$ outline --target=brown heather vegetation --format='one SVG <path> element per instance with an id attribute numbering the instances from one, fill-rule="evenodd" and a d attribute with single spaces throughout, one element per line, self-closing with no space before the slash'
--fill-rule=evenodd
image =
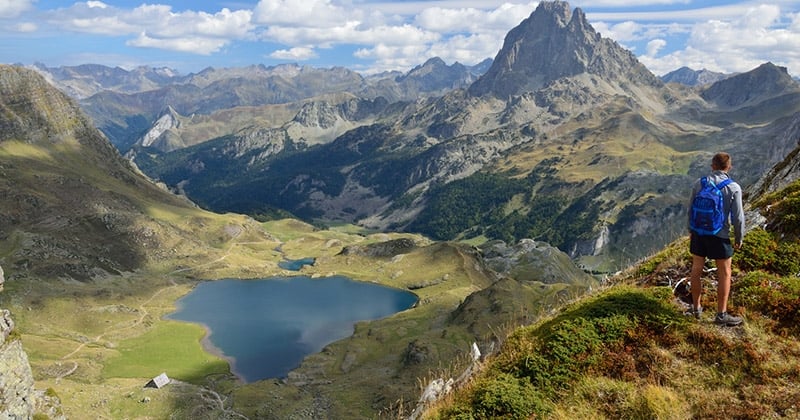
<path id="1" fill-rule="evenodd" d="M 688 307 L 674 296 L 672 285 L 689 275 L 691 259 L 685 237 L 618 277 L 607 288 L 571 304 L 557 314 L 537 324 L 516 329 L 506 339 L 500 351 L 485 361 L 481 372 L 472 381 L 425 414 L 430 419 L 540 418 L 677 419 L 731 419 L 800 418 L 800 241 L 800 180 L 782 191 L 762 197 L 752 205 L 767 218 L 766 226 L 748 231 L 742 249 L 734 256 L 734 275 L 729 310 L 746 318 L 742 327 L 726 328 L 713 325 L 710 310 L 698 321 L 683 313 Z M 704 277 L 703 307 L 715 308 L 715 273 L 711 269 Z"/>

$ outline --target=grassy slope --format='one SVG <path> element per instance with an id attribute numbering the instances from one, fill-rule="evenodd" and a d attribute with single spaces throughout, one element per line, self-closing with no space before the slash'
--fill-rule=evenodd
<path id="1" fill-rule="evenodd" d="M 747 418 L 800 418 L 800 332 L 797 321 L 800 316 L 800 250 L 798 225 L 800 181 L 782 191 L 760 199 L 755 205 L 767 214 L 769 232 L 757 228 L 747 234 L 743 248 L 734 256 L 734 283 L 729 309 L 746 317 L 746 324 L 730 329 L 713 325 L 713 313 L 707 313 L 698 321 L 684 315 L 685 304 L 676 299 L 669 284 L 687 276 L 691 262 L 685 237 L 617 279 L 613 285 L 585 299 L 580 299 L 555 315 L 532 326 L 520 328 L 509 335 L 500 352 L 486 361 L 481 372 L 467 385 L 426 412 L 426 418 L 528 418 L 532 415 L 563 419 L 582 418 Z M 707 308 L 716 307 L 713 272 L 704 277 L 703 305 Z"/>

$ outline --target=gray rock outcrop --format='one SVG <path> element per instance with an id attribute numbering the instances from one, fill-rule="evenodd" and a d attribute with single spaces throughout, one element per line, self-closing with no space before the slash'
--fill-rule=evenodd
<path id="1" fill-rule="evenodd" d="M 65 419 L 60 408 L 60 402 L 53 392 L 42 392 L 36 390 L 32 370 L 18 334 L 14 330 L 15 324 L 8 309 L 0 309 L 0 420 L 13 419 L 31 419 L 36 414 L 42 414 L 51 419 Z M 2 268 L 0 268 L 0 285 L 4 278 Z"/>
<path id="2" fill-rule="evenodd" d="M 60 402 L 54 394 L 36 390 L 32 371 L 26 354 L 19 338 L 14 332 L 14 323 L 9 311 L 5 309 L 0 309 L 0 419 L 31 419 L 37 414 L 44 414 L 50 419 L 65 419 L 60 409 Z"/>

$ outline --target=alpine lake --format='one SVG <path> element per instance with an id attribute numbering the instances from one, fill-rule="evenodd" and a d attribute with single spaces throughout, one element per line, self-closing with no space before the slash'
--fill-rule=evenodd
<path id="1" fill-rule="evenodd" d="M 248 280 L 224 279 L 200 283 L 190 293 L 178 300 L 176 311 L 166 317 L 170 319 L 202 324 L 208 330 L 203 343 L 206 349 L 227 359 L 234 374 L 245 383 L 271 378 L 282 378 L 299 365 L 306 356 L 321 351 L 326 345 L 352 335 L 356 322 L 379 319 L 407 309 L 416 304 L 417 296 L 411 292 L 371 283 L 355 281 L 342 276 L 315 278 L 301 275 Z M 305 264 L 313 264 L 313 260 L 299 260 L 287 262 L 289 268 L 296 270 Z"/>

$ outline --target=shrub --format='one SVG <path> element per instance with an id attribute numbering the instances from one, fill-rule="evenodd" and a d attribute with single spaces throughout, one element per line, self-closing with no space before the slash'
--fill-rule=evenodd
<path id="1" fill-rule="evenodd" d="M 747 271 L 763 270 L 782 275 L 795 275 L 800 272 L 800 243 L 793 241 L 777 241 L 775 235 L 760 228 L 749 231 L 744 238 L 742 248 L 734 254 L 733 261 L 736 266 L 742 270 Z"/>
<path id="2" fill-rule="evenodd" d="M 548 406 L 543 400 L 541 396 L 529 381 L 519 378 L 507 373 L 501 373 L 496 376 L 477 383 L 473 391 L 472 406 L 475 416 L 482 419 L 491 418 L 518 419 L 526 419 L 535 414 L 542 415 L 549 411 Z"/>
<path id="3" fill-rule="evenodd" d="M 765 269 L 771 267 L 776 257 L 776 252 L 778 247 L 777 243 L 769 232 L 759 228 L 749 231 L 743 239 L 743 246 L 738 252 L 734 253 L 733 262 L 739 268 L 746 271 Z"/>
<path id="4" fill-rule="evenodd" d="M 668 288 L 655 288 L 643 291 L 621 287 L 591 300 L 539 326 L 519 330 L 507 340 L 507 347 L 513 347 L 519 351 L 506 353 L 498 358 L 497 367 L 502 371 L 509 372 L 519 377 L 528 377 L 533 385 L 546 397 L 555 398 L 562 391 L 568 388 L 584 374 L 620 361 L 623 371 L 627 362 L 610 353 L 628 347 L 646 346 L 658 341 L 669 341 L 669 336 L 679 329 L 674 327 L 686 322 L 668 302 Z M 636 345 L 627 346 L 633 340 Z"/>
<path id="5" fill-rule="evenodd" d="M 800 277 L 784 277 L 762 271 L 756 271 L 748 273 L 732 285 L 737 301 L 748 308 L 759 312 L 774 320 L 778 323 L 777 328 L 784 332 L 800 332 L 800 326 L 796 322 L 800 315 Z"/>
<path id="6" fill-rule="evenodd" d="M 773 269 L 775 273 L 787 276 L 796 276 L 800 271 L 800 243 L 796 242 L 781 242 L 778 247 L 773 264 Z"/>

